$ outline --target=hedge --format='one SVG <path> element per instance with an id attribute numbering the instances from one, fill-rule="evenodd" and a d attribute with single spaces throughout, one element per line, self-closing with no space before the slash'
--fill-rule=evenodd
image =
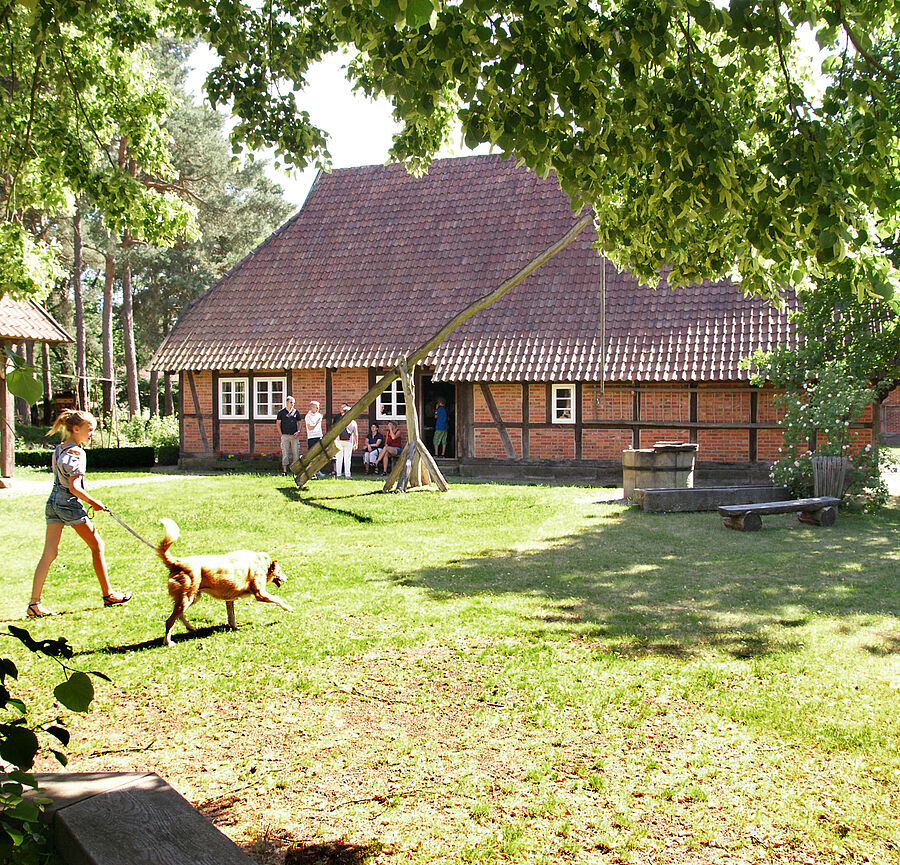
<path id="1" fill-rule="evenodd" d="M 121 469 L 152 468 L 155 463 L 155 455 L 153 446 L 146 447 L 100 448 L 88 448 L 88 465 L 90 469 Z M 46 450 L 15 452 L 15 465 L 26 467 L 50 467 L 52 463 L 52 451 Z"/>

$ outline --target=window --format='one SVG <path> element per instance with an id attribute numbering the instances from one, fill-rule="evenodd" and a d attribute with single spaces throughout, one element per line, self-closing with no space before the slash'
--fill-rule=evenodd
<path id="1" fill-rule="evenodd" d="M 229 378 L 219 380 L 219 417 L 225 419 L 244 419 L 248 418 L 247 393 L 247 387 L 248 383 L 246 379 Z"/>
<path id="2" fill-rule="evenodd" d="M 406 409 L 404 392 L 403 392 L 401 379 L 396 379 L 378 398 L 377 402 L 376 415 L 379 420 L 396 420 L 405 418 Z"/>
<path id="3" fill-rule="evenodd" d="M 553 423 L 570 424 L 575 424 L 575 384 L 553 384 L 552 389 L 551 418 Z"/>
<path id="4" fill-rule="evenodd" d="M 254 410 L 254 417 L 258 419 L 274 419 L 284 404 L 285 395 L 286 379 L 282 378 L 258 378 L 254 380 L 255 397 Z"/>

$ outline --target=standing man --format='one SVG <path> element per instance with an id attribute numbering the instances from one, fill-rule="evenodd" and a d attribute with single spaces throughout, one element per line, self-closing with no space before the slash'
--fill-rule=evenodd
<path id="1" fill-rule="evenodd" d="M 291 396 L 286 396 L 285 405 L 276 415 L 276 424 L 280 437 L 282 464 L 282 475 L 286 475 L 290 465 L 299 459 L 299 434 L 298 430 L 300 416 L 295 406 L 295 399 Z"/>
<path id="2" fill-rule="evenodd" d="M 309 410 L 305 416 L 305 423 L 308 451 L 312 449 L 321 439 L 323 435 L 322 421 L 323 417 L 319 409 L 320 405 L 318 401 L 311 400 Z M 314 477 L 321 478 L 325 476 L 320 470 Z"/>
<path id="3" fill-rule="evenodd" d="M 339 449 L 335 459 L 335 477 L 341 477 L 343 466 L 343 476 L 348 479 L 351 477 L 351 460 L 352 452 L 358 447 L 358 427 L 355 420 L 349 423 L 340 433 L 336 443 Z M 339 415 L 335 415 L 334 420 L 336 424 L 351 407 L 346 403 L 341 406 L 341 411 Z"/>

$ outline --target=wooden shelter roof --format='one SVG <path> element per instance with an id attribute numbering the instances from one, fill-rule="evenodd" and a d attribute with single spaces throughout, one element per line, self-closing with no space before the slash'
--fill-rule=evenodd
<path id="1" fill-rule="evenodd" d="M 0 298 L 0 340 L 12 342 L 37 341 L 51 343 L 74 342 L 74 338 L 39 304 L 33 300 L 19 301 L 5 296 Z"/>

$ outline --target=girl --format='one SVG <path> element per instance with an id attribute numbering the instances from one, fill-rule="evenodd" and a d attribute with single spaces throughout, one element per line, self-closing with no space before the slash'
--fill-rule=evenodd
<path id="1" fill-rule="evenodd" d="M 389 422 L 384 447 L 375 463 L 376 474 L 388 475 L 390 458 L 398 456 L 401 451 L 401 434 L 393 422 Z M 382 464 L 382 470 L 378 473 L 378 465 Z"/>
<path id="2" fill-rule="evenodd" d="M 96 420 L 89 412 L 65 408 L 51 428 L 48 436 L 58 432 L 66 437 L 53 453 L 52 466 L 54 484 L 45 509 L 47 523 L 43 553 L 34 573 L 31 601 L 27 609 L 28 618 L 55 615 L 41 604 L 41 592 L 50 567 L 57 556 L 63 528 L 68 525 L 86 542 L 92 553 L 93 566 L 99 582 L 105 607 L 128 602 L 133 594 L 129 592 L 113 592 L 109 583 L 103 542 L 91 522 L 82 501 L 99 511 L 106 510 L 103 504 L 85 491 L 83 482 L 86 466 L 86 455 L 81 446 L 90 441 L 96 428 Z"/>

